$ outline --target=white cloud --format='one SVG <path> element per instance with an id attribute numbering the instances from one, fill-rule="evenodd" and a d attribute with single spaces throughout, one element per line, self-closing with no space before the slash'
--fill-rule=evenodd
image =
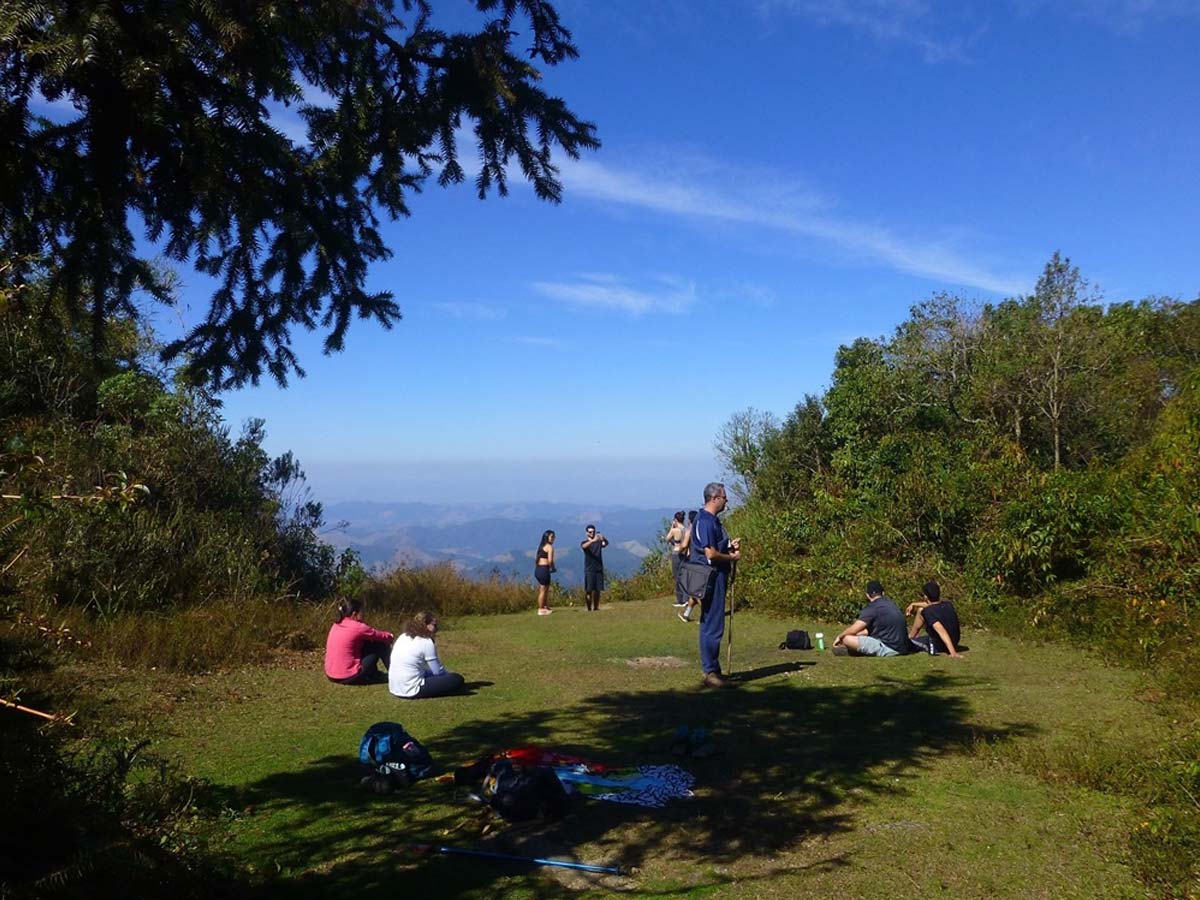
<path id="1" fill-rule="evenodd" d="M 433 308 L 450 317 L 458 319 L 469 319 L 483 321 L 496 321 L 506 317 L 506 310 L 500 307 L 476 302 L 438 302 L 432 304 Z"/>
<path id="2" fill-rule="evenodd" d="M 573 282 L 534 282 L 532 288 L 543 296 L 581 308 L 618 310 L 634 316 L 656 313 L 679 314 L 687 311 L 696 301 L 695 285 L 668 278 L 659 278 L 652 287 L 640 289 L 631 287 L 613 275 L 594 275 L 581 276 Z"/>
<path id="3" fill-rule="evenodd" d="M 920 50 L 926 62 L 968 61 L 967 46 L 981 33 L 977 27 L 966 35 L 944 36 L 937 32 L 947 30 L 947 20 L 961 19 L 965 7 L 949 6 L 935 12 L 929 0 L 759 0 L 758 8 L 765 17 L 781 13 L 802 17 L 820 26 L 848 28 L 865 34 L 880 43 L 891 43 L 911 46 Z"/>
<path id="4" fill-rule="evenodd" d="M 807 190 L 786 190 L 787 180 L 756 174 L 713 177 L 709 172 L 690 179 L 618 169 L 587 159 L 562 161 L 561 172 L 569 194 L 690 219 L 726 222 L 760 227 L 801 238 L 832 244 L 855 256 L 879 263 L 898 271 L 1000 294 L 1015 294 L 1029 288 L 1024 281 L 991 272 L 963 257 L 948 241 L 924 241 L 902 238 L 886 228 L 831 215 Z M 581 304 L 588 296 L 598 306 L 606 294 L 596 284 L 592 290 L 574 293 Z M 627 305 L 633 312 L 637 298 L 622 298 L 614 291 L 608 306 Z M 787 200 L 765 200 L 769 192 Z M 562 291 L 559 299 L 568 299 Z"/>
<path id="5" fill-rule="evenodd" d="M 1200 3 L 1195 0 L 1053 0 L 1014 0 L 1018 11 L 1028 13 L 1037 13 L 1044 10 L 1061 11 L 1121 33 L 1134 33 L 1147 23 L 1177 19 L 1200 19 Z"/>
<path id="6" fill-rule="evenodd" d="M 891 44 L 917 48 L 928 63 L 969 62 L 969 50 L 987 30 L 987 18 L 1014 15 L 1020 17 L 1051 15 L 1081 19 L 1119 33 L 1135 33 L 1146 23 L 1176 19 L 1200 19 L 1200 2 L 1196 0 L 1010 0 L 1005 4 L 966 4 L 953 0 L 752 0 L 761 15 L 768 20 L 781 15 L 791 15 L 821 27 L 844 28 L 864 34 L 881 44 Z"/>

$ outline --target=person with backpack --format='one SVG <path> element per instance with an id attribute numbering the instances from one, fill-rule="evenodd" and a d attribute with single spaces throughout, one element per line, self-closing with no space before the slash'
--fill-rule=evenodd
<path id="1" fill-rule="evenodd" d="M 687 606 L 687 597 L 678 581 L 678 570 L 682 561 L 681 550 L 687 529 L 685 525 L 685 512 L 681 510 L 675 513 L 668 530 L 663 538 L 671 564 L 672 582 L 675 586 L 675 597 L 674 606 L 680 609 Z"/>
<path id="2" fill-rule="evenodd" d="M 679 567 L 677 564 L 673 572 L 677 596 L 682 595 L 684 599 L 681 610 L 677 613 L 677 617 L 684 623 L 690 623 L 692 613 L 699 604 L 702 598 L 693 597 L 689 596 L 684 588 L 680 579 Z M 687 515 L 688 524 L 684 531 L 678 552 L 679 565 L 689 561 L 692 533 L 698 513 L 698 510 L 690 510 Z M 681 606 L 677 602 L 675 606 Z"/>
<path id="3" fill-rule="evenodd" d="M 395 696 L 406 699 L 420 699 L 447 695 L 462 689 L 465 682 L 463 676 L 447 671 L 439 659 L 435 642 L 438 626 L 437 617 L 429 612 L 422 611 L 415 614 L 394 642 L 388 672 L 389 691 Z"/>
<path id="4" fill-rule="evenodd" d="M 375 629 L 362 622 L 363 603 L 359 598 L 342 600 L 338 607 L 335 621 L 328 632 L 324 665 L 327 678 L 335 683 L 353 685 L 379 683 L 386 677 L 378 668 L 378 663 L 387 658 L 393 638 L 392 633 Z"/>

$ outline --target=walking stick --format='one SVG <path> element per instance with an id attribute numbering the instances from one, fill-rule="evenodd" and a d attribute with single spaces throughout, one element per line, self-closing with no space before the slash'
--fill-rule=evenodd
<path id="1" fill-rule="evenodd" d="M 727 649 L 726 674 L 732 674 L 732 662 L 731 664 L 733 637 L 734 602 L 733 589 L 736 582 L 737 570 L 737 560 L 732 562 L 726 594 L 726 601 L 729 608 L 728 615 L 727 640 Z"/>
<path id="2" fill-rule="evenodd" d="M 74 713 L 64 716 L 57 714 L 48 713 L 32 708 L 27 707 L 6 699 L 0 697 L 0 705 L 25 713 L 40 717 L 49 721 L 60 721 L 73 726 Z"/>

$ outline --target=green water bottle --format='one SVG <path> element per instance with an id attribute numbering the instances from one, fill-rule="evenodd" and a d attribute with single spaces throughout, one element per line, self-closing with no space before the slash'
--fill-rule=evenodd
<path id="1" fill-rule="evenodd" d="M 819 651 L 824 651 L 825 649 L 824 635 L 820 632 L 815 633 L 816 649 Z"/>

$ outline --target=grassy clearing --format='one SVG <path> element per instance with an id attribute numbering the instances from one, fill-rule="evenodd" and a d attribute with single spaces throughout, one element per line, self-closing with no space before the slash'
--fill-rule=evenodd
<path id="1" fill-rule="evenodd" d="M 733 663 L 745 680 L 735 692 L 702 692 L 695 657 L 696 626 L 679 623 L 665 600 L 609 606 L 596 615 L 567 608 L 546 619 L 524 614 L 454 619 L 441 637 L 443 656 L 473 686 L 470 695 L 420 703 L 394 700 L 383 686 L 345 688 L 323 680 L 319 652 L 290 652 L 273 665 L 206 677 L 113 678 L 90 688 L 125 714 L 155 719 L 169 735 L 160 749 L 214 783 L 237 815 L 227 829 L 225 848 L 279 897 L 347 897 L 365 889 L 429 891 L 431 896 L 525 897 L 622 892 L 661 897 L 944 896 L 1138 897 L 1150 890 L 1136 879 L 1128 842 L 1145 810 L 1111 786 L 1179 727 L 1154 711 L 1146 676 L 1104 666 L 1067 647 L 1022 645 L 989 633 L 971 632 L 967 661 L 915 656 L 888 661 L 778 652 L 784 624 L 746 613 L 737 618 Z M 449 767 L 495 749 L 532 742 L 616 764 L 677 761 L 666 753 L 675 725 L 705 726 L 725 749 L 716 758 L 682 761 L 699 779 L 697 798 L 655 811 L 582 800 L 564 823 L 481 835 L 480 817 L 447 787 L 426 782 L 399 796 L 377 797 L 359 791 L 354 753 L 364 728 L 383 718 L 401 722 Z M 637 867 L 632 877 L 592 876 L 450 858 L 418 859 L 404 848 L 426 841 Z M 681 667 L 629 665 L 637 657 L 678 657 Z"/>

